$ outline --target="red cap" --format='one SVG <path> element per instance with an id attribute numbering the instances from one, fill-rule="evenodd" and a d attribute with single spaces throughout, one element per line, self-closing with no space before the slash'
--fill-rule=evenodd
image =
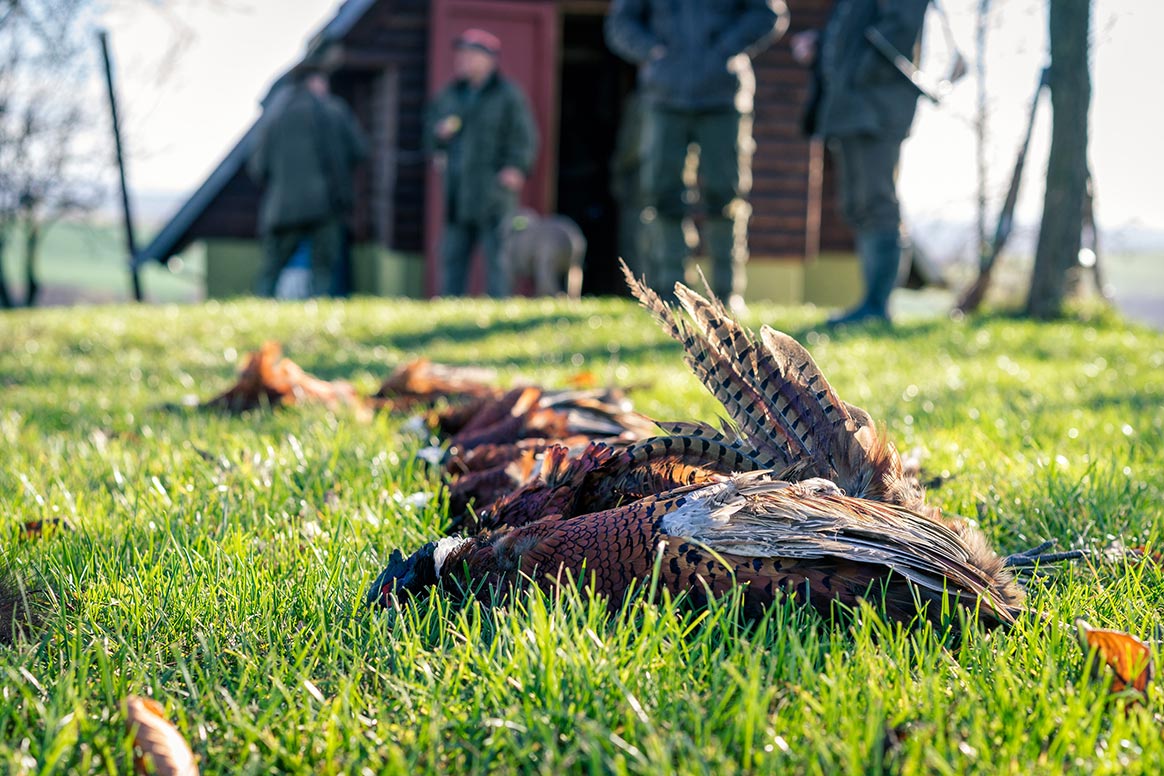
<path id="1" fill-rule="evenodd" d="M 497 36 L 482 29 L 470 28 L 462 32 L 457 38 L 455 42 L 456 47 L 474 48 L 494 56 L 499 56 L 501 49 L 501 41 Z"/>

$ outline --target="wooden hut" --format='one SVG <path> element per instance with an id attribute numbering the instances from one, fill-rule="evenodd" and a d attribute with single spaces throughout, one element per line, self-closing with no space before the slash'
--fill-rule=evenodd
<path id="1" fill-rule="evenodd" d="M 437 175 L 422 152 L 421 132 L 424 103 L 451 75 L 451 42 L 465 27 L 489 29 L 503 40 L 502 70 L 526 89 L 544 142 L 523 198 L 541 212 L 562 212 L 579 222 L 589 241 L 585 290 L 592 293 L 618 292 L 622 287 L 616 268 L 617 209 L 610 193 L 610 160 L 625 98 L 634 85 L 634 69 L 606 49 L 601 28 L 610 0 L 347 0 L 308 44 L 305 56 L 323 56 L 336 64 L 332 90 L 349 102 L 373 143 L 372 157 L 357 174 L 357 204 L 353 222 L 353 284 L 358 293 L 422 296 L 435 290 L 441 205 Z M 755 139 L 748 298 L 846 305 L 857 297 L 860 281 L 849 235 L 836 214 L 823 152 L 799 134 L 799 119 L 808 84 L 807 72 L 793 62 L 785 37 L 756 59 Z M 260 260 L 256 229 L 260 192 L 244 172 L 255 129 L 251 127 L 139 256 L 139 261 L 166 261 L 183 251 L 198 250 L 205 256 L 208 297 L 247 292 Z M 822 25 L 831 0 L 791 0 L 792 32 Z"/>

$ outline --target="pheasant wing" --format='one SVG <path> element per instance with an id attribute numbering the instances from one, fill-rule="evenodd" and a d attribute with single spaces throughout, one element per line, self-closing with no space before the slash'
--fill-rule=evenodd
<path id="1" fill-rule="evenodd" d="M 1000 559 L 984 547 L 968 545 L 948 526 L 898 506 L 842 496 L 831 483 L 817 479 L 795 484 L 776 480 L 761 472 L 743 475 L 683 497 L 683 503 L 661 519 L 662 533 L 692 540 L 721 555 L 748 558 L 793 558 L 807 561 L 837 559 L 884 567 L 934 594 L 948 593 L 964 600 L 981 598 L 1004 622 L 1013 622 L 1022 596 Z"/>

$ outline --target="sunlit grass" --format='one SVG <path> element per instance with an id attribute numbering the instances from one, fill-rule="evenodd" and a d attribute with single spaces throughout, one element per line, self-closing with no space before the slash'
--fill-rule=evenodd
<path id="1" fill-rule="evenodd" d="M 1028 773 L 1160 771 L 1164 747 L 1154 703 L 1124 711 L 1108 702 L 1103 684 L 1083 682 L 1084 659 L 1067 624 L 1078 616 L 1156 640 L 1164 611 L 1164 577 L 1156 565 L 1093 558 L 1032 587 L 1034 615 L 1007 633 L 906 631 L 881 621 L 873 608 L 834 624 L 786 604 L 759 623 L 744 623 L 732 599 L 702 611 L 676 601 L 637 598 L 613 612 L 582 594 L 526 595 L 495 610 L 433 599 L 384 615 L 362 610 L 362 594 L 393 548 L 411 549 L 440 534 L 446 522 L 439 499 L 419 508 L 402 496 L 440 488 L 438 479 L 412 458 L 425 441 L 402 433 L 403 418 L 380 416 L 370 423 L 312 408 L 234 418 L 161 409 L 190 393 L 206 397 L 227 386 L 243 353 L 274 337 L 306 369 L 372 391 L 393 365 L 413 355 L 497 368 L 504 383 L 524 377 L 554 386 L 585 370 L 606 382 L 648 385 L 633 396 L 639 409 L 664 419 L 714 418 L 715 404 L 681 365 L 679 352 L 636 306 L 621 301 L 428 304 L 365 300 L 299 305 L 240 302 L 193 307 L 76 309 L 5 314 L 0 325 L 0 524 L 4 569 L 33 593 L 46 618 L 32 637 L 0 649 L 0 773 L 124 773 L 132 759 L 120 704 L 131 693 L 160 699 L 209 773 L 619 772 L 638 773 Z M 1045 325 L 994 318 L 905 322 L 892 337 L 853 332 L 827 338 L 809 332 L 821 315 L 810 309 L 755 307 L 747 322 L 766 322 L 802 337 L 842 395 L 882 420 L 901 449 L 923 448 L 925 474 L 945 478 L 930 498 L 948 510 L 976 518 L 1004 552 L 1054 538 L 1061 547 L 1160 546 L 1164 488 L 1164 336 L 1105 316 Z M 73 525 L 32 540 L 19 539 L 22 523 L 56 517 Z"/>

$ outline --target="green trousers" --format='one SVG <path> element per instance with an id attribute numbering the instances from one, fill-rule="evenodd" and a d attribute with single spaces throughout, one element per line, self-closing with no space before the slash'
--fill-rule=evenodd
<path id="1" fill-rule="evenodd" d="M 842 215 L 856 233 L 897 231 L 900 220 L 900 210 L 896 190 L 896 175 L 903 138 L 895 136 L 856 135 L 830 138 L 828 144 L 830 153 L 838 168 L 840 181 L 839 194 Z"/>
<path id="2" fill-rule="evenodd" d="M 511 294 L 509 271 L 501 263 L 500 222 L 478 223 L 453 223 L 445 222 L 441 248 L 442 264 L 442 296 L 463 296 L 467 293 L 472 254 L 476 245 L 480 243 L 485 258 L 486 272 L 486 291 L 491 298 L 503 298 Z"/>
<path id="3" fill-rule="evenodd" d="M 702 111 L 672 111 L 648 105 L 643 114 L 641 195 L 652 216 L 645 227 L 651 231 L 646 268 L 647 282 L 660 293 L 669 294 L 676 281 L 682 281 L 688 252 L 681 223 L 694 199 L 684 178 L 690 145 L 699 146 L 696 187 L 705 215 L 703 240 L 712 263 L 712 289 L 724 300 L 733 294 L 741 294 L 746 286 L 745 267 L 748 258 L 747 223 L 750 212 L 746 200 L 751 188 L 751 160 L 754 147 L 751 116 L 732 110 Z"/>
<path id="4" fill-rule="evenodd" d="M 269 231 L 262 236 L 263 262 L 256 284 L 255 294 L 265 297 L 273 297 L 278 279 L 300 244 L 306 240 L 311 240 L 311 294 L 324 295 L 331 292 L 333 268 L 342 250 L 344 225 L 340 218 L 331 218 L 318 224 Z"/>

